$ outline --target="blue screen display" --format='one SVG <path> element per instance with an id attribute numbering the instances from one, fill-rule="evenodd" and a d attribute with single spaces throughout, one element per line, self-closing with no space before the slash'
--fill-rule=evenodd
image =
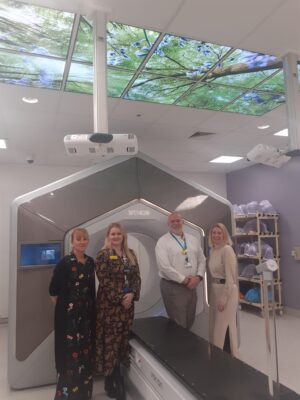
<path id="1" fill-rule="evenodd" d="M 20 253 L 20 266 L 33 266 L 50 265 L 56 265 L 61 258 L 62 247 L 60 242 L 56 242 L 54 243 L 39 243 L 21 244 Z"/>

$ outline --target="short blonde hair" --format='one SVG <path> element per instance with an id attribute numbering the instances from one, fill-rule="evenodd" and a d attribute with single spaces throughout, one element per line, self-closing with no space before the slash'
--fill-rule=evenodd
<path id="1" fill-rule="evenodd" d="M 220 223 L 214 223 L 216 224 L 212 225 L 209 231 L 208 239 L 208 243 L 209 247 L 213 247 L 212 236 L 212 232 L 214 228 L 218 228 L 222 231 L 223 235 L 223 245 L 228 245 L 232 246 L 232 244 L 233 244 L 228 231 L 224 224 Z"/>
<path id="2" fill-rule="evenodd" d="M 82 236 L 88 240 L 89 240 L 89 235 L 88 231 L 84 228 L 74 228 L 71 234 L 71 243 L 73 243 L 76 232 L 77 233 L 81 234 Z"/>

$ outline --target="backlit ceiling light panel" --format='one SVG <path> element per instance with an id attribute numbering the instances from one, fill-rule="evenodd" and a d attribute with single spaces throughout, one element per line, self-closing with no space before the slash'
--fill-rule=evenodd
<path id="1" fill-rule="evenodd" d="M 194 108 L 238 113 L 259 116 L 279 106 L 285 102 L 282 60 L 274 56 L 207 42 L 200 40 L 158 32 L 141 27 L 135 27 L 111 21 L 107 23 L 107 68 L 108 96 L 125 99 Z M 10 0 L 1 0 L 0 5 L 0 14 L 2 37 L 0 44 L 0 82 L 28 86 L 92 94 L 93 86 L 93 52 L 92 23 L 88 18 L 57 10 L 27 4 Z M 69 44 L 75 42 L 70 65 L 66 61 L 69 50 Z"/>

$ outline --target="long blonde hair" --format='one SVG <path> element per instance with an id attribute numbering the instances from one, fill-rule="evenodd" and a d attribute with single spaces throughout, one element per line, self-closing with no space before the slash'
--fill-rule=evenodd
<path id="1" fill-rule="evenodd" d="M 128 243 L 127 234 L 126 232 L 120 223 L 115 222 L 110 224 L 107 228 L 105 237 L 104 248 L 107 249 L 112 249 L 111 244 L 109 238 L 110 231 L 114 228 L 116 228 L 120 230 L 122 234 L 123 238 L 122 245 L 121 244 L 122 249 L 126 255 L 130 265 L 135 265 L 136 263 L 135 259 L 132 253 L 133 252 L 129 250 Z"/>
<path id="2" fill-rule="evenodd" d="M 214 228 L 218 228 L 222 231 L 223 235 L 223 246 L 227 244 L 228 245 L 232 246 L 232 244 L 233 244 L 228 231 L 224 224 L 220 223 L 214 223 L 216 224 L 212 225 L 209 231 L 208 239 L 208 243 L 209 247 L 213 247 L 212 236 L 212 232 Z"/>

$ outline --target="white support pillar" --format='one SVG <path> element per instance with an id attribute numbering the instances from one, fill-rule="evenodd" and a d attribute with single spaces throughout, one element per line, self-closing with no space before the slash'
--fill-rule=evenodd
<path id="1" fill-rule="evenodd" d="M 283 59 L 283 66 L 285 85 L 286 106 L 287 110 L 287 114 L 289 137 L 289 155 L 300 155 L 300 95 L 298 78 L 297 65 L 297 61 L 300 57 L 295 54 L 288 52 Z"/>
<path id="2" fill-rule="evenodd" d="M 107 92 L 106 55 L 106 13 L 97 9 L 93 14 L 93 38 L 94 42 L 93 65 L 94 70 L 93 75 L 94 78 L 93 83 L 93 104 L 94 126 L 94 133 L 108 133 L 108 120 L 107 97 Z"/>

